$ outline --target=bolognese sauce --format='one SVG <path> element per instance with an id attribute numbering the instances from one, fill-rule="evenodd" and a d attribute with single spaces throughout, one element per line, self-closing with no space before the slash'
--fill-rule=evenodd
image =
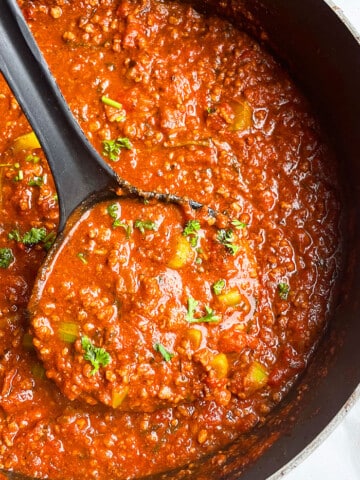
<path id="1" fill-rule="evenodd" d="M 94 0 L 74 1 L 21 0 L 20 5 L 38 43 L 72 111 L 95 148 L 119 175 L 144 190 L 168 192 L 194 199 L 221 214 L 215 218 L 182 210 L 180 206 L 122 199 L 100 204 L 83 216 L 60 251 L 29 324 L 27 308 L 35 277 L 57 234 L 58 215 L 57 196 L 46 159 L 35 136 L 3 78 L 0 83 L 0 387 L 0 467 L 40 478 L 60 479 L 107 478 L 117 480 L 140 477 L 186 465 L 218 449 L 261 422 L 290 389 L 305 368 L 326 324 L 341 258 L 340 206 L 335 163 L 311 109 L 284 69 L 259 44 L 225 20 L 199 13 L 187 4 L 157 0 Z"/>

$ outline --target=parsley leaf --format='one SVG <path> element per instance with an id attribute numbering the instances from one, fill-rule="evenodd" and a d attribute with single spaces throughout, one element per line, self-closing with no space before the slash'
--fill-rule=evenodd
<path id="1" fill-rule="evenodd" d="M 142 234 L 146 233 L 145 232 L 145 230 L 151 230 L 156 231 L 157 229 L 156 223 L 154 221 L 150 220 L 139 220 L 139 219 L 135 221 L 134 226 L 139 229 Z"/>
<path id="2" fill-rule="evenodd" d="M 239 246 L 232 242 L 235 240 L 233 231 L 230 229 L 219 229 L 217 234 L 217 238 L 218 242 L 222 244 L 229 250 L 232 255 L 235 255 L 239 249 Z"/>
<path id="3" fill-rule="evenodd" d="M 85 351 L 84 355 L 84 359 L 90 362 L 93 368 L 89 374 L 93 375 L 99 370 L 100 366 L 105 366 L 109 364 L 111 360 L 110 354 L 104 349 L 99 347 L 95 347 L 87 336 L 83 336 L 81 339 L 81 345 L 84 351 Z"/>
<path id="4" fill-rule="evenodd" d="M 155 343 L 153 346 L 154 350 L 160 353 L 165 361 L 168 362 L 173 358 L 174 354 L 169 352 L 161 343 Z"/>
<path id="5" fill-rule="evenodd" d="M 33 227 L 27 232 L 23 235 L 21 240 L 23 244 L 28 245 L 34 245 L 41 242 L 46 238 L 47 234 L 46 228 L 44 227 L 39 228 Z"/>
<path id="6" fill-rule="evenodd" d="M 77 258 L 79 258 L 79 259 L 84 265 L 88 264 L 88 261 L 85 254 L 86 253 L 80 252 L 76 254 Z"/>
<path id="7" fill-rule="evenodd" d="M 118 227 L 122 227 L 125 231 L 126 237 L 128 239 L 130 236 L 132 232 L 132 230 L 131 225 L 124 222 L 119 219 L 114 220 L 112 227 L 113 226 L 114 228 Z"/>
<path id="8" fill-rule="evenodd" d="M 197 220 L 189 220 L 186 224 L 184 230 L 183 229 L 183 234 L 184 236 L 193 235 L 197 233 L 200 229 L 200 222 Z"/>
<path id="9" fill-rule="evenodd" d="M 43 241 L 43 246 L 48 251 L 53 244 L 56 238 L 56 233 L 53 231 L 48 233 L 45 227 L 38 228 L 34 227 L 22 235 L 18 229 L 13 230 L 8 234 L 8 238 L 17 242 L 29 246 L 35 245 Z"/>
<path id="10" fill-rule="evenodd" d="M 118 204 L 114 203 L 107 206 L 107 212 L 111 218 L 115 220 L 116 219 L 118 218 L 118 210 L 119 212 Z"/>
<path id="11" fill-rule="evenodd" d="M 184 237 L 185 236 L 190 237 L 189 241 L 190 241 L 191 246 L 196 247 L 198 242 L 198 236 L 197 232 L 201 229 L 200 222 L 197 220 L 189 220 L 186 224 L 182 233 Z"/>
<path id="12" fill-rule="evenodd" d="M 218 322 L 221 318 L 215 314 L 214 310 L 213 310 L 208 306 L 204 306 L 206 314 L 206 315 L 203 316 L 198 318 L 195 318 L 195 312 L 198 306 L 199 302 L 194 299 L 190 296 L 188 299 L 188 309 L 185 318 L 188 323 L 200 323 L 204 322 L 207 323 Z"/>
<path id="13" fill-rule="evenodd" d="M 231 224 L 237 229 L 242 229 L 247 227 L 247 225 L 246 223 L 236 219 L 235 219 L 231 221 Z"/>
<path id="14" fill-rule="evenodd" d="M 10 232 L 9 231 L 8 238 L 11 240 L 13 240 L 17 242 L 21 242 L 21 237 L 20 233 L 18 229 L 15 229 Z"/>
<path id="15" fill-rule="evenodd" d="M 216 295 L 220 295 L 224 288 L 226 283 L 224 279 L 218 279 L 212 286 L 213 290 Z"/>
<path id="16" fill-rule="evenodd" d="M 46 235 L 46 236 L 43 241 L 44 247 L 47 251 L 51 248 L 54 243 L 56 239 L 56 232 L 53 231 Z"/>
<path id="17" fill-rule="evenodd" d="M 288 284 L 284 282 L 282 282 L 278 284 L 278 292 L 281 299 L 286 300 L 288 299 L 289 291 L 290 293 L 290 288 Z"/>
<path id="18" fill-rule="evenodd" d="M 45 184 L 47 183 L 47 176 L 46 174 L 42 176 L 36 176 L 29 180 L 28 185 L 31 186 L 36 186 L 40 187 Z"/>
<path id="19" fill-rule="evenodd" d="M 9 267 L 12 262 L 14 261 L 14 257 L 11 249 L 9 248 L 0 248 L 0 268 L 1 268 L 5 269 Z"/>
<path id="20" fill-rule="evenodd" d="M 131 233 L 131 225 L 130 225 L 125 222 L 121 221 L 118 217 L 119 209 L 118 204 L 114 203 L 107 206 L 107 212 L 109 215 L 113 220 L 113 225 L 112 223 L 113 228 L 120 227 L 124 228 L 126 234 L 126 238 L 129 238 Z"/>
<path id="21" fill-rule="evenodd" d="M 121 149 L 126 149 L 130 150 L 132 147 L 132 145 L 128 138 L 123 138 L 119 137 L 114 140 L 105 140 L 102 142 L 103 148 L 102 154 L 107 157 L 112 161 L 117 162 L 121 153 Z"/>

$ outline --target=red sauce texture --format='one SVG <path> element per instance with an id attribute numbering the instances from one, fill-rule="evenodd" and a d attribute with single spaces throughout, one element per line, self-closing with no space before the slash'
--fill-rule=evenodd
<path id="1" fill-rule="evenodd" d="M 51 272 L 28 319 L 28 303 L 37 273 L 56 236 L 58 221 L 57 196 L 46 159 L 17 103 L 4 80 L 0 78 L 0 404 L 0 467 L 38 478 L 58 480 L 106 479 L 117 480 L 133 479 L 183 466 L 214 452 L 265 420 L 268 413 L 283 399 L 307 365 L 327 322 L 341 261 L 340 205 L 335 162 L 311 109 L 287 73 L 258 43 L 221 18 L 204 16 L 186 4 L 157 0 L 22 0 L 20 4 L 31 29 L 73 113 L 93 145 L 118 174 L 141 189 L 172 193 L 194 199 L 219 213 L 216 217 L 177 206 L 119 198 L 100 204 L 84 214 L 57 255 L 50 261 Z"/>

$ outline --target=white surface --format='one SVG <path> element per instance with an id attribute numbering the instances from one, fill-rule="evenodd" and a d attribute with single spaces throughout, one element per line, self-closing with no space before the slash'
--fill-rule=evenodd
<path id="1" fill-rule="evenodd" d="M 360 480 L 360 401 L 358 401 L 337 427 L 332 432 L 306 459 L 299 463 L 300 464 L 281 478 L 285 480 Z M 333 3 L 342 10 L 344 14 L 350 21 L 360 35 L 360 0 L 329 0 L 329 3 Z M 359 86 L 359 96 L 360 94 L 360 84 Z"/>

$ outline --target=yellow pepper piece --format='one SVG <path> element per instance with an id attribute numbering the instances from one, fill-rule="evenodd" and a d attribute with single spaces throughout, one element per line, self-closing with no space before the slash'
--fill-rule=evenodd
<path id="1" fill-rule="evenodd" d="M 251 365 L 249 370 L 245 378 L 245 385 L 249 387 L 254 390 L 260 389 L 267 384 L 268 379 L 269 375 L 265 367 L 259 362 L 255 361 Z"/>
<path id="2" fill-rule="evenodd" d="M 221 303 L 226 306 L 235 306 L 240 304 L 243 300 L 243 296 L 239 291 L 237 288 L 234 288 L 230 290 L 217 296 L 217 297 L 220 302 Z"/>
<path id="3" fill-rule="evenodd" d="M 58 329 L 59 336 L 62 340 L 68 343 L 74 343 L 78 337 L 79 335 L 79 329 L 78 325 L 72 322 L 61 322 L 59 326 L 59 331 Z"/>
<path id="4" fill-rule="evenodd" d="M 180 236 L 177 241 L 175 253 L 174 254 L 168 263 L 168 266 L 171 268 L 177 269 L 181 268 L 193 260 L 194 256 L 194 252 L 189 242 L 186 237 Z"/>
<path id="5" fill-rule="evenodd" d="M 125 389 L 119 390 L 113 390 L 112 395 L 112 408 L 116 409 L 117 408 L 120 406 L 126 397 L 128 393 L 129 389 L 127 386 L 123 388 Z"/>
<path id="6" fill-rule="evenodd" d="M 202 338 L 202 334 L 201 330 L 194 328 L 189 328 L 191 329 L 187 330 L 187 338 L 190 342 L 191 347 L 195 350 L 199 348 L 201 344 Z"/>
<path id="7" fill-rule="evenodd" d="M 233 102 L 232 107 L 235 114 L 235 117 L 231 126 L 232 130 L 236 131 L 245 130 L 249 129 L 252 125 L 252 116 L 253 112 L 251 107 L 245 99 L 240 101 Z"/>
<path id="8" fill-rule="evenodd" d="M 14 152 L 15 153 L 16 153 L 22 150 L 40 149 L 42 147 L 41 146 L 34 132 L 33 131 L 29 133 L 16 138 L 13 143 L 12 148 Z"/>
<path id="9" fill-rule="evenodd" d="M 215 355 L 212 359 L 210 363 L 210 367 L 214 370 L 215 373 L 217 378 L 221 379 L 226 377 L 228 373 L 229 367 L 227 356 L 223 353 L 220 353 Z"/>

